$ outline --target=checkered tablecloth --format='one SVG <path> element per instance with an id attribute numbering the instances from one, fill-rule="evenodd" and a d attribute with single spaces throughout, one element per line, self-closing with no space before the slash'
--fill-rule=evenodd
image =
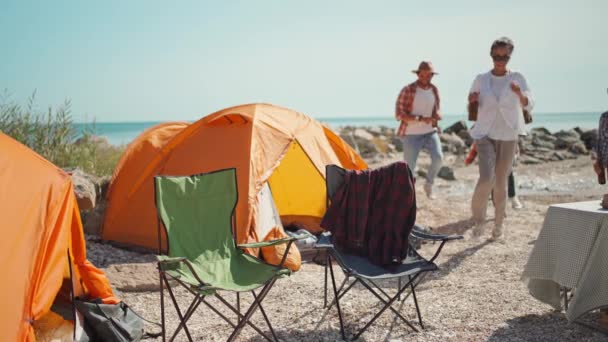
<path id="1" fill-rule="evenodd" d="M 523 278 L 528 284 L 530 294 L 539 300 L 551 305 L 556 309 L 561 310 L 562 306 L 560 295 L 560 287 L 566 287 L 574 290 L 574 296 L 569 304 L 566 316 L 569 321 L 575 320 L 583 314 L 591 310 L 608 306 L 608 210 L 602 209 L 599 200 L 594 201 L 581 202 L 551 205 L 548 210 L 540 233 L 523 272 Z"/>

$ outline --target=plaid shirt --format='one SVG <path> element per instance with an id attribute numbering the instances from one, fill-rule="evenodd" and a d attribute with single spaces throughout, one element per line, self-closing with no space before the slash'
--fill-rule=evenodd
<path id="1" fill-rule="evenodd" d="M 346 252 L 366 257 L 375 264 L 382 265 L 388 265 L 399 263 L 407 256 L 408 248 L 408 238 L 416 219 L 416 204 L 414 180 L 410 169 L 406 162 L 397 162 L 375 170 L 349 171 L 345 176 L 345 183 L 336 193 L 321 223 L 322 227 L 332 232 L 333 242 Z"/>
<path id="2" fill-rule="evenodd" d="M 418 85 L 416 81 L 404 87 L 401 91 L 397 99 L 395 116 L 397 120 L 402 121 L 397 132 L 397 136 L 404 136 L 407 128 L 407 115 L 411 115 L 415 96 Z M 440 96 L 437 87 L 431 83 L 430 86 L 435 96 L 435 104 L 433 108 L 432 116 L 435 120 L 432 127 L 436 127 L 438 120 L 441 120 L 440 109 Z"/>

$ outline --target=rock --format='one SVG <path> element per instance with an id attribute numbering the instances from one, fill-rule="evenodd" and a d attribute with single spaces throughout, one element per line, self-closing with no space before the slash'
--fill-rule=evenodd
<path id="1" fill-rule="evenodd" d="M 564 153 L 556 151 L 556 152 L 553 153 L 553 158 L 554 156 L 555 160 L 565 160 L 566 158 L 564 154 Z"/>
<path id="2" fill-rule="evenodd" d="M 544 127 L 534 127 L 536 128 L 532 128 L 531 131 L 533 133 L 541 133 L 545 135 L 551 135 L 551 132 L 547 129 Z"/>
<path id="3" fill-rule="evenodd" d="M 111 176 L 105 176 L 100 178 L 97 184 L 98 186 L 98 191 L 97 195 L 100 200 L 105 200 L 108 188 L 112 178 Z"/>
<path id="4" fill-rule="evenodd" d="M 81 218 L 85 234 L 99 235 L 100 233 L 106 207 L 105 201 L 102 201 L 102 203 L 98 204 L 94 209 L 90 210 L 81 210 Z"/>
<path id="5" fill-rule="evenodd" d="M 455 178 L 454 172 L 452 168 L 447 166 L 442 166 L 437 176 L 440 178 L 452 181 L 457 179 Z"/>
<path id="6" fill-rule="evenodd" d="M 596 147 L 598 138 L 598 130 L 596 129 L 591 129 L 593 130 L 589 130 L 582 133 L 580 139 L 584 142 L 585 146 L 588 150 L 594 149 Z"/>
<path id="7" fill-rule="evenodd" d="M 532 156 L 526 155 L 522 155 L 524 156 L 520 156 L 519 161 L 520 162 L 523 164 L 541 164 L 542 162 L 542 161 Z"/>
<path id="8" fill-rule="evenodd" d="M 473 146 L 472 145 L 474 141 L 474 140 L 471 136 L 468 130 L 463 130 L 456 134 L 465 142 L 465 143 L 467 147 Z"/>
<path id="9" fill-rule="evenodd" d="M 372 136 L 377 137 L 384 137 L 385 135 L 383 132 L 382 127 L 375 126 L 367 128 L 367 132 L 371 134 Z"/>
<path id="10" fill-rule="evenodd" d="M 382 139 L 379 137 L 375 137 L 372 141 L 376 148 L 376 151 L 385 154 L 392 152 L 393 152 L 392 145 L 387 143 L 385 139 L 386 138 Z"/>
<path id="11" fill-rule="evenodd" d="M 554 142 L 558 139 L 552 135 L 540 134 L 534 134 L 534 138 L 533 139 L 535 138 L 542 141 L 554 143 Z"/>
<path id="12" fill-rule="evenodd" d="M 457 154 L 464 154 L 467 148 L 465 143 L 459 136 L 454 133 L 447 134 L 447 133 L 440 134 L 440 139 L 442 143 L 442 147 L 443 151 L 451 152 Z"/>
<path id="13" fill-rule="evenodd" d="M 391 141 L 394 146 L 396 151 L 399 152 L 403 152 L 403 142 L 401 138 L 396 136 L 394 136 Z"/>
<path id="14" fill-rule="evenodd" d="M 556 149 L 566 149 L 579 142 L 580 142 L 579 138 L 577 137 L 566 135 L 561 135 L 563 136 L 558 136 L 557 140 L 555 141 L 554 145 Z"/>
<path id="15" fill-rule="evenodd" d="M 569 129 L 571 130 L 561 130 L 559 131 L 554 134 L 553 135 L 558 138 L 561 137 L 567 137 L 580 138 L 580 134 L 575 130 L 573 129 Z"/>
<path id="16" fill-rule="evenodd" d="M 555 147 L 554 143 L 547 141 L 541 139 L 537 137 L 534 137 L 532 140 L 531 144 L 533 147 L 537 147 L 551 149 L 551 151 Z M 530 148 L 533 150 L 534 150 L 534 148 Z"/>
<path id="17" fill-rule="evenodd" d="M 87 174 L 78 168 L 73 170 L 67 171 L 72 177 L 72 181 L 74 185 L 74 190 L 78 204 L 80 210 L 89 210 L 95 207 L 96 203 L 97 196 L 96 177 Z"/>
<path id="18" fill-rule="evenodd" d="M 354 130 L 343 130 L 339 136 L 358 152 L 361 157 L 366 158 L 371 158 L 380 152 L 377 147 L 373 140 L 377 139 L 372 135 L 372 134 L 361 128 L 358 128 Z"/>
<path id="19" fill-rule="evenodd" d="M 360 128 L 356 128 L 353 133 L 356 138 L 359 138 L 365 140 L 372 140 L 374 137 L 375 136 L 364 129 Z"/>
<path id="20" fill-rule="evenodd" d="M 444 130 L 444 133 L 450 134 L 451 133 L 459 134 L 462 131 L 468 131 L 468 129 L 465 121 L 461 120 L 451 125 L 451 126 Z"/>
<path id="21" fill-rule="evenodd" d="M 568 151 L 573 153 L 576 154 L 584 154 L 584 155 L 588 154 L 588 151 L 584 143 L 579 141 L 580 142 L 578 142 L 574 144 L 569 147 Z"/>

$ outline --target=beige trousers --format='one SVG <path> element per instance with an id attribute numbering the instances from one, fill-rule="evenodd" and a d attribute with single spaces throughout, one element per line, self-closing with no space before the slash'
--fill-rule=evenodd
<path id="1" fill-rule="evenodd" d="M 479 178 L 475 188 L 471 204 L 473 218 L 476 223 L 481 223 L 485 221 L 488 201 L 490 195 L 493 189 L 495 212 L 495 223 L 497 227 L 502 227 L 504 218 L 507 195 L 507 186 L 508 176 L 511 170 L 517 144 L 517 140 L 511 141 L 506 141 L 494 140 L 487 137 L 474 141 L 477 147 L 479 164 Z"/>

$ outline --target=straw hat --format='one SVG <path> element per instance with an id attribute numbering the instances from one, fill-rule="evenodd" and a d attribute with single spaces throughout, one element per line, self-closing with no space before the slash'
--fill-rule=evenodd
<path id="1" fill-rule="evenodd" d="M 434 70 L 432 63 L 429 61 L 421 61 L 419 65 L 417 70 L 412 70 L 412 72 L 418 74 L 420 71 L 427 70 L 431 71 L 432 74 L 435 75 L 437 74 Z"/>

